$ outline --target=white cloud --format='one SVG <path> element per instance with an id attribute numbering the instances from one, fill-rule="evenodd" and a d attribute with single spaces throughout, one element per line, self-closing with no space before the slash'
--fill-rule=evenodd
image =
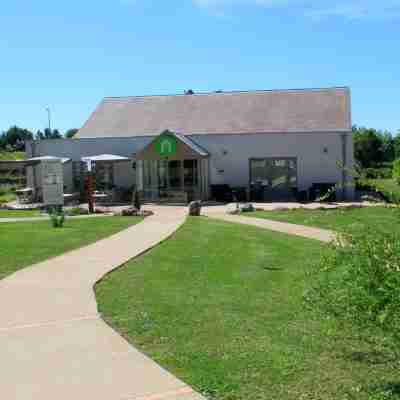
<path id="1" fill-rule="evenodd" d="M 304 0 L 192 0 L 195 5 L 213 10 L 222 10 L 227 7 L 244 6 L 255 6 L 273 9 L 281 9 L 291 11 L 300 12 L 305 15 L 314 18 L 341 17 L 352 19 L 373 18 L 396 18 L 400 17 L 400 0 Z"/>

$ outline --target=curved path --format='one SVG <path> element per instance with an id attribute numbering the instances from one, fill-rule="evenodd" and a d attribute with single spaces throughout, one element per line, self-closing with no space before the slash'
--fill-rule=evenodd
<path id="1" fill-rule="evenodd" d="M 205 207 L 202 211 L 203 215 L 213 218 L 229 222 L 255 226 L 261 228 L 288 234 L 317 240 L 328 243 L 334 241 L 336 238 L 336 234 L 334 231 L 312 227 L 301 225 L 260 218 L 242 216 L 244 214 L 238 215 L 227 214 L 227 207 L 218 209 L 211 207 Z"/>
<path id="2" fill-rule="evenodd" d="M 93 285 L 107 273 L 169 237 L 185 220 L 184 208 L 161 207 L 155 209 L 156 213 L 142 222 L 108 238 L 85 247 L 21 270 L 0 282 L 0 357 L 1 367 L 0 389 L 1 397 L 8 400 L 84 400 L 169 400 L 174 399 L 191 400 L 203 398 L 189 387 L 156 364 L 129 344 L 103 321 L 98 313 Z"/>

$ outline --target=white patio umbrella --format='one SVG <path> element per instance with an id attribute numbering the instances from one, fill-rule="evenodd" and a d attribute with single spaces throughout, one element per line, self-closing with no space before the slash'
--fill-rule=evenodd
<path id="1" fill-rule="evenodd" d="M 71 161 L 71 158 L 60 157 L 50 156 L 38 156 L 40 157 L 35 157 L 24 160 L 28 163 L 38 163 L 42 161 L 51 160 L 60 160 L 62 164 L 64 164 Z"/>
<path id="2" fill-rule="evenodd" d="M 107 154 L 100 154 L 102 155 L 90 156 L 82 157 L 82 161 L 87 162 L 91 161 L 92 162 L 96 162 L 107 161 L 111 162 L 126 161 L 130 161 L 130 159 L 129 158 L 117 155 Z"/>

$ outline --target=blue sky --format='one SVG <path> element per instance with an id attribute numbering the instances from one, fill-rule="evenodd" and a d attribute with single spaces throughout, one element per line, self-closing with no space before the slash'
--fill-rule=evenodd
<path id="1" fill-rule="evenodd" d="M 14 124 L 34 130 L 46 127 L 46 105 L 51 106 L 53 126 L 63 131 L 83 124 L 102 97 L 108 96 L 181 93 L 189 87 L 197 91 L 347 86 L 352 87 L 353 123 L 394 131 L 400 128 L 400 0 L 151 0 L 71 0 L 64 2 L 45 0 L 16 0 L 3 2 L 0 17 L 0 131 Z"/>

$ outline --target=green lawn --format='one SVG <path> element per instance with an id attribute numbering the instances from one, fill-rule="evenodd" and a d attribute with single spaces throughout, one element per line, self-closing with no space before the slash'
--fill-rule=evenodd
<path id="1" fill-rule="evenodd" d="M 377 229 L 389 231 L 395 229 L 400 231 L 400 210 L 395 208 L 381 207 L 364 207 L 366 208 L 352 209 L 328 210 L 307 210 L 303 209 L 284 211 L 260 211 L 243 214 L 250 217 L 270 219 L 285 222 L 330 229 L 338 231 L 343 231 L 349 229 L 361 229 L 367 225 L 371 225 Z"/>
<path id="2" fill-rule="evenodd" d="M 17 152 L 19 151 L 13 152 L 6 152 L 0 151 L 0 161 L 17 160 L 23 160 L 26 158 L 25 153 L 26 152 Z"/>
<path id="3" fill-rule="evenodd" d="M 319 318 L 304 307 L 302 295 L 307 286 L 307 272 L 310 260 L 318 259 L 323 245 L 318 242 L 259 229 L 254 227 L 232 224 L 199 217 L 191 219 L 169 240 L 109 275 L 96 286 L 96 293 L 100 311 L 105 319 L 141 350 L 199 391 L 217 400 L 312 399 L 371 399 L 375 390 L 380 391 L 382 385 L 399 380 L 397 367 L 390 363 L 370 363 L 361 356 L 370 348 L 335 321 Z"/>
<path id="4" fill-rule="evenodd" d="M 91 243 L 120 231 L 140 221 L 142 218 L 126 217 L 108 217 L 104 218 L 78 219 L 71 220 L 67 219 L 63 228 L 53 228 L 50 223 L 50 220 L 30 222 L 0 223 L 0 279 L 22 268 L 49 258 Z"/>
<path id="5" fill-rule="evenodd" d="M 44 216 L 37 210 L 0 210 L 0 219 L 3 218 L 18 218 L 29 217 L 33 217 Z"/>

